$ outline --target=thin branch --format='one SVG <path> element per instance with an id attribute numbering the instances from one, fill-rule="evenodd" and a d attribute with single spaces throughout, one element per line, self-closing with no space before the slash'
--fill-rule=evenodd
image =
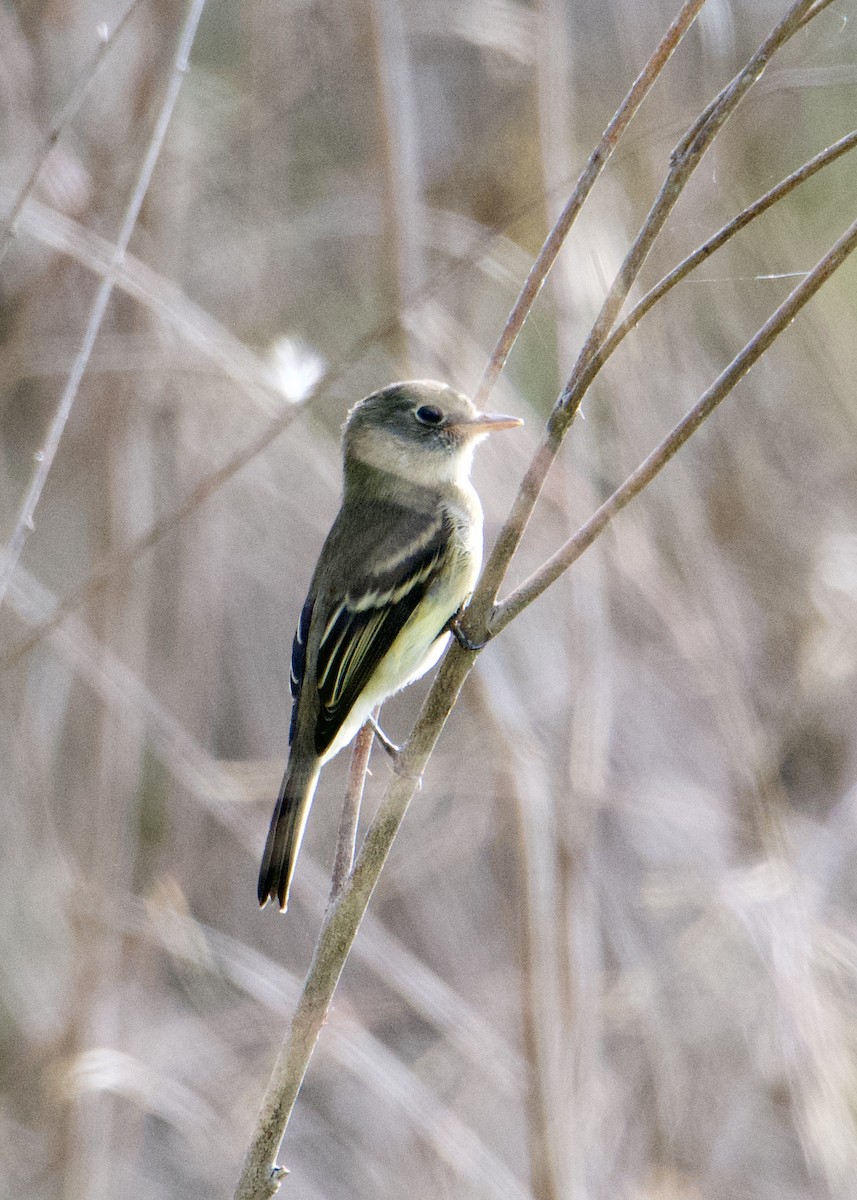
<path id="1" fill-rule="evenodd" d="M 798 0 L 730 83 L 706 109 L 672 153 L 668 173 L 656 199 L 622 265 L 553 410 L 542 441 L 524 477 L 506 521 L 494 545 L 463 621 L 464 631 L 475 643 L 485 640 L 496 598 L 512 557 L 519 544 L 553 462 L 576 415 L 584 394 L 582 383 L 587 365 L 608 335 L 656 239 L 699 163 L 723 126 L 762 75 L 773 54 L 797 32 L 807 11 L 819 12 L 832 0 Z"/>
<path id="2" fill-rule="evenodd" d="M 18 195 L 5 221 L 5 226 L 0 234 L 0 265 L 3 260 L 17 232 L 17 222 L 27 201 L 32 194 L 43 169 L 53 149 L 58 142 L 67 124 L 75 117 L 92 83 L 98 74 L 107 56 L 126 27 L 141 0 L 132 0 L 112 33 L 104 26 L 99 26 L 99 44 L 91 61 L 55 118 L 43 140 L 29 175 Z"/>
<path id="3" fill-rule="evenodd" d="M 594 541 L 614 517 L 649 484 L 766 351 L 774 340 L 785 330 L 804 306 L 857 246 L 857 222 L 855 222 L 784 301 L 683 418 L 615 492 L 601 505 L 587 522 L 536 572 L 509 595 L 496 609 L 490 625 L 490 633 L 494 636 L 558 579 Z"/>
<path id="4" fill-rule="evenodd" d="M 274 1195 L 285 1172 L 273 1165 L 313 1051 L 346 960 L 400 823 L 421 781 L 422 772 L 474 658 L 453 642 L 422 708 L 414 730 L 397 763 L 397 772 L 390 784 L 360 850 L 357 861 L 337 900 L 329 907 L 322 926 L 298 1006 L 274 1066 L 262 1103 L 235 1195 L 235 1200 L 263 1200 Z"/>
<path id="5" fill-rule="evenodd" d="M 857 131 L 853 131 L 808 161 L 743 210 L 682 261 L 643 296 L 623 321 L 614 328 L 610 335 L 593 355 L 581 374 L 579 385 L 584 393 L 603 366 L 628 334 L 661 298 L 738 233 L 805 181 L 849 151 L 857 147 Z"/>
<path id="6" fill-rule="evenodd" d="M 475 403 L 480 407 L 498 379 L 510 352 L 561 248 L 584 203 L 626 129 L 698 14 L 706 0 L 687 0 L 666 32 L 614 115 L 589 159 L 570 197 L 540 251 L 515 302 L 475 393 Z"/>
<path id="7" fill-rule="evenodd" d="M 832 0 L 817 0 L 816 5 L 809 10 L 800 20 L 798 28 L 802 28 L 810 22 L 822 11 L 829 6 Z"/>
<path id="8" fill-rule="evenodd" d="M 374 728 L 368 720 L 358 733 L 353 748 L 333 867 L 330 894 L 330 903 L 337 898 L 353 866 L 361 805 L 370 756 L 374 740 Z M 373 714 L 376 720 L 379 710 L 377 705 Z"/>
<path id="9" fill-rule="evenodd" d="M 179 93 L 205 0 L 189 0 L 188 11 L 181 28 L 170 77 L 149 144 L 111 256 L 111 263 L 97 291 L 80 348 L 42 448 L 36 453 L 36 466 L 15 525 L 0 572 L 0 604 L 3 600 L 10 579 L 30 531 L 34 528 L 34 514 L 50 471 L 113 290 L 113 272 L 115 265 L 121 262 L 133 232 L 153 174 Z"/>
<path id="10" fill-rule="evenodd" d="M 686 155 L 713 120 L 717 121 L 736 84 L 746 73 L 751 64 L 756 61 L 759 68 L 757 76 L 749 80 L 749 86 L 753 85 L 763 73 L 772 54 L 830 5 L 832 0 L 813 0 L 805 4 L 797 4 L 790 9 L 755 54 L 746 68 L 711 101 L 697 118 L 673 152 L 672 158 L 676 159 Z"/>

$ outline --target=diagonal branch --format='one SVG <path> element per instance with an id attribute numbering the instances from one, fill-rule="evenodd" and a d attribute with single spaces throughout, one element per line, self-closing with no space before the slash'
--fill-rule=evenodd
<path id="1" fill-rule="evenodd" d="M 565 572 L 595 540 L 613 518 L 648 485 L 766 351 L 772 343 L 788 326 L 804 306 L 857 246 L 857 222 L 855 222 L 784 301 L 683 418 L 615 492 L 601 505 L 587 522 L 535 573 L 511 593 L 495 610 L 490 626 L 492 636 L 500 631 Z"/>
<path id="2" fill-rule="evenodd" d="M 299 1004 L 268 1084 L 254 1137 L 248 1151 L 235 1200 L 258 1200 L 275 1195 L 283 1172 L 273 1164 L 306 1070 L 347 957 L 393 841 L 441 731 L 476 657 L 453 642 L 425 701 L 397 767 L 398 773 L 390 784 L 363 843 L 353 872 L 325 917 Z M 646 486 L 758 360 L 857 245 L 856 221 L 782 304 L 662 443 L 547 565 L 499 607 L 490 632 L 499 632 L 577 559 L 618 512 Z"/>
<path id="3" fill-rule="evenodd" d="M 36 466 L 17 518 L 0 571 L 0 604 L 30 531 L 34 528 L 34 515 L 54 460 L 113 290 L 113 270 L 122 260 L 132 235 L 153 174 L 179 93 L 205 0 L 190 0 L 186 16 L 181 28 L 171 73 L 148 147 L 111 256 L 111 263 L 100 284 L 89 316 L 81 345 L 42 448 L 36 453 Z"/>
<path id="4" fill-rule="evenodd" d="M 398 761 L 395 774 L 363 843 L 354 868 L 335 901 L 328 907 L 299 1002 L 270 1076 L 235 1195 L 235 1200 L 264 1200 L 275 1195 L 286 1172 L 275 1164 L 277 1153 L 346 960 L 401 821 L 421 781 L 421 775 L 475 656 L 462 650 L 454 640 L 422 708 L 415 727 Z"/>
<path id="5" fill-rule="evenodd" d="M 0 265 L 17 233 L 17 224 L 26 202 L 32 194 L 47 160 L 65 128 L 77 113 L 91 84 L 97 76 L 110 51 L 124 30 L 141 0 L 132 0 L 112 32 L 105 28 L 100 34 L 99 44 L 91 62 L 66 100 L 44 138 L 29 175 L 21 188 L 0 232 Z"/>
<path id="6" fill-rule="evenodd" d="M 857 129 L 840 139 L 805 163 L 743 210 L 683 260 L 643 296 L 626 317 L 613 330 L 591 357 L 580 375 L 578 385 L 583 395 L 604 365 L 626 337 L 659 300 L 733 237 L 801 184 L 857 146 Z"/>
<path id="7" fill-rule="evenodd" d="M 774 53 L 802 28 L 810 11 L 815 15 L 826 7 L 832 0 L 797 0 L 727 87 L 711 102 L 671 154 L 669 170 L 657 197 L 623 263 L 549 419 L 543 439 L 523 479 L 510 512 L 492 550 L 463 622 L 465 634 L 475 643 L 485 640 L 496 597 L 513 555 L 520 542 L 548 474 L 583 399 L 585 373 L 589 362 L 607 337 L 655 241 L 702 158 L 722 128 L 764 72 Z"/>
<path id="8" fill-rule="evenodd" d="M 666 32 L 609 123 L 580 176 L 570 197 L 544 243 L 515 302 L 473 398 L 480 408 L 499 377 L 507 358 L 573 224 L 621 137 L 701 9 L 706 0 L 687 0 Z"/>

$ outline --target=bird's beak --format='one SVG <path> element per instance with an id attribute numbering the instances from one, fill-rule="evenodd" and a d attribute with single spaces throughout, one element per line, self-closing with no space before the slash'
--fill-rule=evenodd
<path id="1" fill-rule="evenodd" d="M 491 433 L 500 430 L 513 428 L 523 425 L 523 420 L 516 417 L 484 412 L 477 412 L 474 416 L 456 421 L 453 427 L 468 435 L 475 435 Z"/>

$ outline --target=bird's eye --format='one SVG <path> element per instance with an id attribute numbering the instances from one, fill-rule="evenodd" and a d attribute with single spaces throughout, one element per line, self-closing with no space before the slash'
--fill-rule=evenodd
<path id="1" fill-rule="evenodd" d="M 422 405 L 415 410 L 416 419 L 421 423 L 427 426 L 436 426 L 440 424 L 443 419 L 443 412 L 437 407 L 430 405 Z"/>

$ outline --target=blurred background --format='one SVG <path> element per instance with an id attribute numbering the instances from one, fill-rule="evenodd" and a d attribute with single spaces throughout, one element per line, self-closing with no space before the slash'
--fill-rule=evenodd
<path id="1" fill-rule="evenodd" d="M 472 391 L 533 257 L 597 138 L 677 9 L 673 0 L 460 0 L 456 2 L 208 0 L 168 137 L 0 620 L 6 656 L 94 571 L 279 422 L 284 428 L 165 537 L 1 674 L 0 1196 L 23 1200 L 229 1196 L 324 911 L 348 755 L 324 772 L 286 918 L 255 905 L 257 864 L 286 753 L 291 636 L 316 555 L 338 503 L 340 425 L 352 401 L 397 377 L 432 375 Z M 857 611 L 856 264 L 839 272 L 677 459 L 562 580 L 480 656 L 411 808 L 353 950 L 281 1153 L 295 1197 L 694 1200 L 799 1200 L 857 1195 Z M 141 165 L 176 57 L 179 5 L 141 0 L 46 162 L 0 274 L 0 536 L 7 543 Z M 796 192 L 675 290 L 626 342 L 590 391 L 506 583 L 518 584 L 581 523 L 686 410 L 854 216 L 855 163 L 846 158 Z M 785 0 L 710 0 L 617 152 L 541 296 L 490 405 L 527 421 L 480 450 L 475 472 L 491 539 L 508 508 L 546 416 L 682 133 L 785 11 Z M 850 129 L 857 106 L 857 13 L 851 0 L 837 0 L 785 48 L 705 159 L 644 270 L 646 287 L 763 190 Z M 111 0 L 15 0 L 0 7 L 0 202 L 9 213 L 67 96 L 90 74 L 101 22 L 113 29 L 125 8 Z M 418 684 L 384 711 L 387 733 L 404 738 L 426 689 Z M 371 815 L 391 770 L 376 750 L 365 805 Z M 329 382 L 300 412 L 292 407 L 326 368 Z"/>

